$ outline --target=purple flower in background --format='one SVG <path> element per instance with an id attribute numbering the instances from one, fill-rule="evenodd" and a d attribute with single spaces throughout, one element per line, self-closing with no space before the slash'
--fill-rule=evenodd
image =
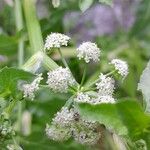
<path id="1" fill-rule="evenodd" d="M 135 20 L 135 9 L 137 5 L 137 0 L 114 0 L 113 6 L 112 7 L 105 5 L 99 4 L 99 3 L 93 6 L 83 13 L 79 12 L 80 11 L 72 12 L 68 12 L 64 17 L 64 27 L 66 31 L 70 36 L 75 37 L 74 41 L 75 40 L 79 43 L 84 42 L 82 41 L 87 41 L 91 40 L 92 41 L 95 37 L 104 35 L 108 34 L 112 34 L 120 29 L 127 31 L 131 28 Z"/>

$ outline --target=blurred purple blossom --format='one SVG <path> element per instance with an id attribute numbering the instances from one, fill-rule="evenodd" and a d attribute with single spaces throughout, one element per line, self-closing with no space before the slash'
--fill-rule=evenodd
<path id="1" fill-rule="evenodd" d="M 93 6 L 83 13 L 79 12 L 80 11 L 72 12 L 67 12 L 65 16 L 64 17 L 64 27 L 66 31 L 66 33 L 75 38 L 79 44 L 80 43 L 84 41 L 93 40 L 95 37 L 104 35 L 108 34 L 112 34 L 120 29 L 127 31 L 131 28 L 134 23 L 136 18 L 135 15 L 135 11 L 138 3 L 137 0 L 114 0 L 113 5 L 112 7 L 105 5 L 99 4 L 99 3 Z"/>

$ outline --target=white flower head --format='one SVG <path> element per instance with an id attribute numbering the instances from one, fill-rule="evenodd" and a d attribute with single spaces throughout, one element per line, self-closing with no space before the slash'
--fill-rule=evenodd
<path id="1" fill-rule="evenodd" d="M 89 42 L 85 42 L 81 44 L 77 49 L 77 57 L 80 59 L 84 58 L 85 62 L 88 63 L 92 60 L 95 62 L 97 62 L 101 59 L 99 59 L 100 55 L 100 50 L 95 43 Z"/>
<path id="2" fill-rule="evenodd" d="M 53 124 L 60 125 L 58 126 L 66 127 L 71 126 L 71 125 L 74 120 L 74 113 L 71 111 L 66 107 L 62 107 L 61 111 L 57 112 L 56 116 L 53 118 Z"/>
<path id="3" fill-rule="evenodd" d="M 71 85 L 75 83 L 75 80 L 74 80 L 70 71 L 68 68 L 64 68 L 60 67 L 52 71 L 48 72 L 48 78 L 47 83 L 50 89 L 51 89 L 56 92 L 61 92 L 61 93 L 65 92 L 65 94 L 68 90 L 69 85 Z"/>
<path id="4" fill-rule="evenodd" d="M 44 49 L 48 49 L 48 50 L 52 48 L 60 48 L 62 46 L 67 46 L 68 42 L 70 39 L 71 38 L 63 34 L 59 33 L 51 33 L 51 34 L 47 36 L 45 43 Z"/>
<path id="5" fill-rule="evenodd" d="M 51 139 L 55 141 L 63 141 L 67 140 L 71 137 L 71 133 L 69 129 L 67 128 L 63 128 L 57 127 L 53 125 L 52 126 L 46 125 L 46 130 L 45 128 L 46 134 L 46 135 Z"/>
<path id="6" fill-rule="evenodd" d="M 95 105 L 97 104 L 108 103 L 113 103 L 111 104 L 115 103 L 115 99 L 111 96 L 107 95 L 105 96 L 98 96 L 98 98 L 94 99 L 92 99 L 92 104 L 96 104 Z"/>
<path id="7" fill-rule="evenodd" d="M 101 74 L 99 77 L 99 80 L 101 80 L 97 83 L 96 84 L 98 90 L 98 94 L 102 96 L 110 95 L 111 96 L 113 94 L 114 90 L 114 86 L 115 82 L 113 78 L 109 77 L 108 77 L 105 75 Z"/>
<path id="8" fill-rule="evenodd" d="M 78 93 L 76 98 L 73 100 L 80 103 L 89 103 L 91 100 L 90 96 L 88 94 L 81 92 L 79 93 Z"/>
<path id="9" fill-rule="evenodd" d="M 16 145 L 12 144 L 8 144 L 10 145 L 7 145 L 7 150 L 23 150 L 21 147 L 15 144 Z"/>
<path id="10" fill-rule="evenodd" d="M 125 78 L 128 74 L 128 64 L 126 62 L 119 59 L 113 59 L 110 63 L 110 64 L 114 65 L 115 68 L 122 77 Z"/>
<path id="11" fill-rule="evenodd" d="M 74 130 L 73 135 L 73 136 L 75 140 L 76 141 L 80 143 L 80 144 L 91 145 L 95 145 L 97 143 L 101 136 L 100 133 L 95 132 L 91 130 L 87 130 L 89 129 L 85 130 L 80 130 L 82 131 L 78 130 Z"/>
<path id="12" fill-rule="evenodd" d="M 43 79 L 42 74 L 39 74 L 37 78 L 33 80 L 33 82 L 29 84 L 24 84 L 22 85 L 22 89 L 24 93 L 24 96 L 22 97 L 27 97 L 32 100 L 35 98 L 35 94 L 34 94 L 39 88 L 40 81 Z"/>

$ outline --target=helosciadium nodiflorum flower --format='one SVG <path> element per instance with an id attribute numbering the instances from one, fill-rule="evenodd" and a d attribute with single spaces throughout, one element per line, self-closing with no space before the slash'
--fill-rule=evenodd
<path id="1" fill-rule="evenodd" d="M 75 101 L 81 103 L 79 102 L 85 103 L 83 102 L 88 103 L 91 101 L 91 100 L 90 96 L 88 94 L 81 92 L 79 92 L 74 100 Z"/>
<path id="2" fill-rule="evenodd" d="M 87 42 L 85 42 L 81 44 L 77 49 L 77 56 L 80 60 L 81 59 L 83 58 L 87 64 L 88 63 L 91 61 L 91 60 L 95 62 L 97 62 L 101 59 L 99 59 L 100 55 L 100 50 L 95 43 Z"/>
<path id="3" fill-rule="evenodd" d="M 29 84 L 24 84 L 22 85 L 22 89 L 24 93 L 24 96 L 22 97 L 27 97 L 32 100 L 35 98 L 35 94 L 34 94 L 39 88 L 40 81 L 43 79 L 42 74 L 39 74 L 37 78 L 33 80 L 33 82 Z"/>
<path id="4" fill-rule="evenodd" d="M 100 137 L 100 133 L 98 131 L 97 133 L 98 124 L 95 122 L 88 121 L 81 118 L 78 112 L 74 107 L 69 109 L 64 106 L 61 111 L 60 110 L 52 120 L 52 122 L 50 126 L 48 124 L 46 127 L 46 133 L 49 138 L 56 141 L 63 141 L 67 140 L 72 137 L 78 142 L 82 144 L 92 145 L 96 144 Z"/>
<path id="5" fill-rule="evenodd" d="M 46 130 L 45 128 L 46 134 L 51 140 L 60 141 L 64 141 L 68 140 L 71 136 L 71 130 L 70 132 L 69 128 L 65 128 L 58 126 L 58 127 L 54 125 L 48 126 L 50 125 L 46 125 Z"/>
<path id="6" fill-rule="evenodd" d="M 73 135 L 73 139 L 74 137 L 75 141 L 79 142 L 81 144 L 90 145 L 94 145 L 98 143 L 98 139 L 99 140 L 101 136 L 100 137 L 100 133 L 95 132 L 91 130 L 80 130 L 82 131 L 78 130 L 74 130 Z"/>
<path id="7" fill-rule="evenodd" d="M 107 75 L 101 74 L 99 77 L 99 82 L 96 83 L 97 88 L 98 90 L 98 94 L 102 96 L 110 95 L 111 96 L 112 95 L 114 91 L 114 87 L 115 81 L 113 78 L 109 77 L 105 76 Z"/>
<path id="8" fill-rule="evenodd" d="M 63 34 L 59 33 L 51 33 L 51 34 L 47 36 L 44 47 L 44 49 L 48 49 L 49 50 L 53 48 L 60 48 L 62 46 L 67 46 L 68 43 L 70 39 L 71 38 Z"/>
<path id="9" fill-rule="evenodd" d="M 69 85 L 73 85 L 75 82 L 75 80 L 74 80 L 70 71 L 68 68 L 64 68 L 60 67 L 52 71 L 48 72 L 48 78 L 47 83 L 50 89 L 51 89 L 55 92 L 59 92 L 63 93 L 64 91 L 64 93 L 68 91 L 68 89 Z"/>
<path id="10" fill-rule="evenodd" d="M 64 127 L 70 126 L 74 120 L 74 115 L 73 111 L 71 111 L 66 107 L 62 107 L 61 111 L 57 112 L 57 113 L 53 119 L 52 118 L 53 124 L 58 125 Z"/>
<path id="11" fill-rule="evenodd" d="M 99 95 L 96 99 L 92 99 L 92 103 L 95 104 L 109 103 L 115 103 L 115 99 L 111 96 L 109 95 L 103 96 Z"/>
<path id="12" fill-rule="evenodd" d="M 6 150 L 23 150 L 19 145 L 13 144 L 8 144 L 6 148 L 8 149 Z"/>
<path id="13" fill-rule="evenodd" d="M 115 68 L 122 77 L 125 78 L 128 74 L 128 64 L 126 62 L 119 59 L 113 59 L 110 63 L 110 64 L 114 65 Z"/>
<path id="14" fill-rule="evenodd" d="M 82 103 L 89 103 L 93 105 L 95 105 L 103 103 L 115 103 L 115 99 L 111 96 L 113 95 L 104 95 L 106 96 L 102 95 L 101 95 L 97 93 L 96 97 L 93 97 L 85 93 L 79 93 L 75 99 L 73 99 L 77 102 Z"/>

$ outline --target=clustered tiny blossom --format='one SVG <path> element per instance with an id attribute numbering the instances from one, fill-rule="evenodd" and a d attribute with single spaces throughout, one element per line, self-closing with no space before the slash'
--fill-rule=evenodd
<path id="1" fill-rule="evenodd" d="M 95 132 L 91 130 L 80 130 L 82 131 L 75 130 L 73 136 L 75 140 L 76 141 L 82 144 L 89 145 L 95 145 L 97 143 L 101 136 L 100 137 L 100 133 Z"/>
<path id="2" fill-rule="evenodd" d="M 109 77 L 108 77 L 105 75 L 101 73 L 99 77 L 99 82 L 96 83 L 97 88 L 98 90 L 98 94 L 102 96 L 102 95 L 106 96 L 104 95 L 112 95 L 114 91 L 114 86 L 115 82 L 113 78 Z"/>
<path id="3" fill-rule="evenodd" d="M 37 78 L 33 80 L 33 82 L 29 84 L 23 84 L 22 89 L 24 93 L 24 96 L 22 97 L 27 97 L 32 100 L 35 98 L 35 94 L 34 94 L 39 88 L 40 81 L 43 79 L 42 74 L 39 74 Z"/>
<path id="4" fill-rule="evenodd" d="M 111 96 L 109 95 L 103 96 L 99 95 L 98 98 L 94 99 L 93 100 L 94 105 L 95 104 L 106 103 L 115 103 L 115 99 Z"/>
<path id="5" fill-rule="evenodd" d="M 64 93 L 68 91 L 68 89 L 69 85 L 70 85 L 74 84 L 75 80 L 74 80 L 70 71 L 68 68 L 64 68 L 60 67 L 52 71 L 48 72 L 48 78 L 47 83 L 50 89 L 51 89 L 56 92 L 61 92 L 61 93 L 65 92 Z"/>
<path id="6" fill-rule="evenodd" d="M 45 43 L 44 49 L 48 49 L 48 50 L 52 48 L 60 48 L 62 46 L 67 46 L 68 42 L 70 39 L 71 38 L 63 34 L 59 33 L 51 33 L 51 34 L 47 36 Z"/>
<path id="7" fill-rule="evenodd" d="M 8 150 L 23 150 L 21 147 L 15 144 L 8 144 L 7 147 Z"/>
<path id="8" fill-rule="evenodd" d="M 85 103 L 83 102 L 88 103 L 92 100 L 91 99 L 89 95 L 82 92 L 79 92 L 74 100 L 76 100 L 74 101 L 81 103 L 79 102 Z"/>
<path id="9" fill-rule="evenodd" d="M 72 137 L 78 142 L 82 144 L 92 145 L 97 143 L 100 137 L 100 133 L 96 130 L 98 126 L 99 125 L 95 122 L 88 121 L 81 118 L 78 112 L 74 107 L 69 109 L 64 106 L 56 115 L 53 119 L 51 125 L 49 126 L 48 124 L 46 127 L 46 133 L 49 138 L 56 141 L 63 141 L 67 140 L 71 137 Z"/>
<path id="10" fill-rule="evenodd" d="M 125 78 L 128 74 L 128 64 L 126 62 L 119 59 L 113 59 L 110 63 L 110 64 L 114 65 L 115 68 L 122 77 Z"/>
<path id="11" fill-rule="evenodd" d="M 58 127 L 53 125 L 49 126 L 50 125 L 46 125 L 46 130 L 45 128 L 46 134 L 50 139 L 57 141 L 63 141 L 67 140 L 71 137 L 71 133 L 69 129 L 67 128 Z"/>
<path id="12" fill-rule="evenodd" d="M 91 61 L 89 60 L 94 60 L 92 61 L 97 62 L 101 59 L 99 59 L 100 55 L 100 50 L 95 43 L 89 42 L 85 42 L 81 44 L 77 49 L 77 57 L 80 59 L 84 58 L 85 62 L 88 63 Z"/>
<path id="13" fill-rule="evenodd" d="M 61 111 L 57 112 L 57 113 L 53 119 L 52 122 L 53 120 L 53 124 L 59 125 L 65 127 L 66 126 L 70 126 L 74 119 L 74 115 L 72 111 L 71 111 L 66 107 L 62 107 Z"/>

